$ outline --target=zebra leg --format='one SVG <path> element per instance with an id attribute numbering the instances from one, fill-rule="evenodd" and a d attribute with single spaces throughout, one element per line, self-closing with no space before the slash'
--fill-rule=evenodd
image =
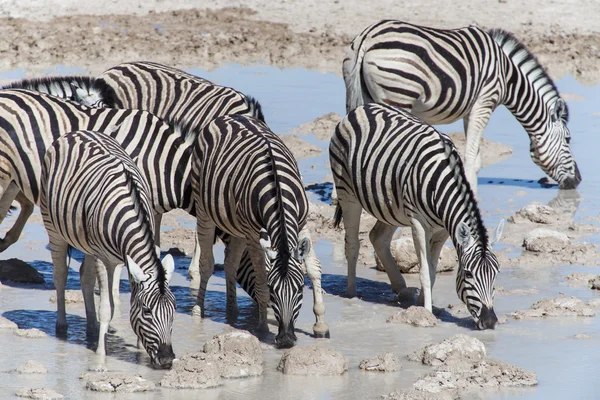
<path id="1" fill-rule="evenodd" d="M 213 245 L 216 226 L 205 213 L 199 210 L 199 207 L 196 207 L 197 211 L 197 229 L 196 227 L 197 241 L 201 248 L 199 260 L 200 276 L 199 288 L 196 303 L 192 310 L 192 315 L 204 318 L 205 314 L 205 300 L 207 284 L 214 271 L 214 262 Z"/>
<path id="2" fill-rule="evenodd" d="M 477 103 L 470 112 L 464 119 L 464 127 L 466 138 L 466 143 L 464 159 L 464 168 L 467 179 L 475 195 L 477 194 L 477 177 L 478 173 L 481 168 L 481 164 L 480 145 L 483 132 L 488 122 L 495 105 Z"/>
<path id="3" fill-rule="evenodd" d="M 328 325 L 325 320 L 325 306 L 323 300 L 323 290 L 321 284 L 321 279 L 322 271 L 320 262 L 314 251 L 312 244 L 310 250 L 303 263 L 305 270 L 305 272 L 308 276 L 313 289 L 313 311 L 316 318 L 316 322 L 313 326 L 314 336 L 322 338 L 329 338 L 330 334 Z M 300 237 L 310 237 L 306 227 L 300 232 Z"/>
<path id="4" fill-rule="evenodd" d="M 430 256 L 429 269 L 430 283 L 432 290 L 435 283 L 436 278 L 437 274 L 437 266 L 439 262 L 440 255 L 444 244 L 449 236 L 445 229 L 436 231 L 432 235 L 430 241 Z M 418 302 L 420 303 L 424 301 L 423 294 L 422 290 Z"/>
<path id="5" fill-rule="evenodd" d="M 421 291 L 418 302 L 419 305 L 423 305 L 427 310 L 432 311 L 432 288 L 431 265 L 432 265 L 430 253 L 431 253 L 430 245 L 431 241 L 430 238 L 431 234 L 427 230 L 427 229 L 420 221 L 415 218 L 411 219 L 412 234 L 414 243 L 420 266 L 420 271 Z M 435 273 L 433 276 L 435 280 Z"/>
<path id="6" fill-rule="evenodd" d="M 195 236 L 195 246 L 194 251 L 188 270 L 188 275 L 191 280 L 196 280 L 200 278 L 200 272 L 199 268 L 200 256 L 201 252 L 200 245 L 198 241 L 197 235 L 193 235 Z"/>
<path id="7" fill-rule="evenodd" d="M 356 266 L 358 258 L 360 246 L 359 239 L 359 231 L 362 208 L 360 204 L 356 202 L 349 202 L 344 197 L 338 197 L 338 204 L 341 208 L 343 213 L 343 219 L 345 234 L 345 251 L 348 269 L 347 274 L 347 296 L 351 298 L 356 296 Z M 340 190 L 337 194 L 343 194 Z"/>
<path id="8" fill-rule="evenodd" d="M 369 233 L 369 238 L 374 248 L 375 252 L 381 261 L 390 280 L 392 288 L 395 293 L 399 293 L 402 289 L 406 288 L 406 283 L 391 253 L 390 246 L 393 235 L 397 228 L 379 221 L 377 221 L 375 225 Z"/>
<path id="9" fill-rule="evenodd" d="M 106 336 L 112 316 L 112 310 L 114 306 L 112 303 L 111 294 L 111 289 L 113 269 L 108 263 L 106 264 L 97 258 L 95 258 L 95 269 L 97 277 L 100 294 L 99 318 L 100 324 L 98 336 L 98 342 L 96 354 L 101 355 L 106 355 Z"/>
<path id="10" fill-rule="evenodd" d="M 232 237 L 230 241 L 226 246 L 225 251 L 224 266 L 226 279 L 227 295 L 227 317 L 233 319 L 237 318 L 238 311 L 236 285 L 237 277 L 237 271 L 246 247 L 244 239 Z"/>
<path id="11" fill-rule="evenodd" d="M 261 245 L 257 241 L 247 240 L 246 245 L 251 258 L 255 274 L 255 299 L 258 305 L 259 311 L 259 320 L 257 329 L 260 334 L 264 334 L 269 332 L 267 321 L 267 310 L 270 298 L 266 268 L 265 252 Z"/>
<path id="12" fill-rule="evenodd" d="M 18 240 L 26 223 L 33 211 L 34 205 L 19 189 L 14 182 L 10 182 L 9 186 L 2 196 L 0 202 L 1 208 L 0 213 L 3 219 L 11 205 L 13 199 L 16 199 L 19 203 L 21 207 L 18 217 L 14 224 L 6 234 L 4 238 L 0 240 L 0 252 L 4 251 Z M 3 211 L 5 207 L 7 211 Z"/>
<path id="13" fill-rule="evenodd" d="M 53 263 L 53 279 L 56 292 L 57 302 L 57 312 L 56 333 L 57 337 L 66 337 L 68 325 L 66 318 L 65 294 L 68 272 L 68 268 L 66 260 L 69 244 L 57 235 L 55 236 L 48 232 L 49 234 L 50 249 Z"/>
<path id="14" fill-rule="evenodd" d="M 99 327 L 97 318 L 94 295 L 94 290 L 96 279 L 95 261 L 93 256 L 86 254 L 80 269 L 80 282 L 83 295 L 86 314 L 87 328 L 87 336 L 97 335 Z"/>
<path id="15" fill-rule="evenodd" d="M 7 216 L 13 201 L 15 200 L 16 196 L 20 193 L 20 189 L 19 189 L 14 181 L 11 181 L 3 192 L 1 192 L 0 205 L 0 224 L 4 219 Z"/>

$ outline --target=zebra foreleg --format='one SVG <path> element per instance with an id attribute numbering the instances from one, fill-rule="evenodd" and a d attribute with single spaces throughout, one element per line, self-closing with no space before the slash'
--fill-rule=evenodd
<path id="1" fill-rule="evenodd" d="M 432 283 L 435 279 L 435 274 L 431 277 L 431 258 L 430 239 L 431 235 L 426 228 L 418 219 L 414 218 L 411 221 L 413 241 L 415 246 L 416 253 L 418 257 L 420 266 L 420 270 L 421 292 L 419 298 L 418 304 L 424 306 L 427 310 L 432 311 Z"/>
<path id="2" fill-rule="evenodd" d="M 15 199 L 19 202 L 21 210 L 17 219 L 12 227 L 6 234 L 4 238 L 0 240 L 0 252 L 4 251 L 18 240 L 26 223 L 33 211 L 34 205 L 19 189 L 14 182 L 11 182 L 7 191 L 5 191 L 0 202 L 0 214 L 3 220 L 9 209 L 13 199 Z"/>
<path id="3" fill-rule="evenodd" d="M 270 297 L 267 278 L 265 252 L 261 245 L 257 241 L 247 240 L 246 245 L 251 258 L 255 274 L 255 299 L 258 305 L 259 311 L 259 320 L 257 329 L 259 334 L 265 334 L 269 332 L 267 321 L 267 309 Z"/>
<path id="4" fill-rule="evenodd" d="M 214 262 L 213 245 L 216 225 L 209 219 L 209 217 L 197 207 L 197 229 L 196 227 L 197 240 L 201 248 L 199 260 L 200 278 L 198 294 L 196 304 L 192 310 L 192 315 L 204 318 L 205 314 L 205 300 L 207 284 L 214 271 Z"/>
<path id="5" fill-rule="evenodd" d="M 323 338 L 330 338 L 330 333 L 328 325 L 325 320 L 325 306 L 323 300 L 323 290 L 321 284 L 321 279 L 322 271 L 320 263 L 311 243 L 310 250 L 303 263 L 305 270 L 304 272 L 308 275 L 310 281 L 313 289 L 313 302 L 314 300 L 313 310 L 316 320 L 316 322 L 313 327 L 313 331 L 316 337 Z M 310 237 L 306 227 L 300 232 L 300 237 Z"/>
<path id="6" fill-rule="evenodd" d="M 95 258 L 95 268 L 97 276 L 100 295 L 99 320 L 100 324 L 98 338 L 98 342 L 96 354 L 106 356 L 106 336 L 112 316 L 114 305 L 112 300 L 110 291 L 112 287 L 113 273 L 114 267 L 107 263 L 106 264 L 97 258 Z"/>
<path id="7" fill-rule="evenodd" d="M 464 156 L 464 167 L 466 176 L 470 186 L 475 195 L 477 195 L 477 176 L 481 168 L 481 159 L 480 148 L 483 132 L 491 116 L 494 106 L 489 104 L 476 104 L 468 115 L 463 120 L 466 138 L 466 144 Z"/>
<path id="8" fill-rule="evenodd" d="M 440 255 L 444 244 L 449 237 L 448 233 L 444 230 L 439 230 L 433 233 L 430 240 L 430 256 L 429 269 L 430 285 L 433 290 L 437 274 L 437 266 L 439 262 Z M 419 297 L 418 301 L 419 305 L 424 303 L 424 291 L 422 290 Z"/>
<path id="9" fill-rule="evenodd" d="M 237 238 L 232 236 L 229 242 L 226 246 L 225 251 L 224 266 L 226 279 L 227 297 L 227 317 L 230 319 L 235 320 L 238 314 L 237 295 L 236 289 L 237 273 L 246 245 L 244 239 Z"/>
<path id="10" fill-rule="evenodd" d="M 343 191 L 338 191 L 338 195 L 342 195 L 338 199 L 338 207 L 342 207 L 343 219 L 345 234 L 345 251 L 347 263 L 347 296 L 351 298 L 356 296 L 356 266 L 360 249 L 359 236 L 360 219 L 362 210 L 361 204 L 354 202 L 349 202 L 344 197 L 348 195 Z"/>
<path id="11" fill-rule="evenodd" d="M 195 244 L 194 251 L 188 270 L 188 275 L 191 280 L 196 280 L 200 278 L 199 262 L 200 258 L 201 249 L 197 239 L 197 235 L 194 235 L 195 239 Z"/>
<path id="12" fill-rule="evenodd" d="M 56 333 L 57 337 L 66 337 L 68 325 L 66 318 L 65 294 L 68 271 L 67 261 L 68 243 L 57 235 L 56 236 L 48 232 L 50 241 L 50 247 L 53 264 L 53 280 L 56 292 L 57 304 L 57 312 Z"/>
<path id="13" fill-rule="evenodd" d="M 96 279 L 95 261 L 93 256 L 85 255 L 83 262 L 80 268 L 80 282 L 83 295 L 86 314 L 87 328 L 87 334 L 89 337 L 97 335 L 99 328 L 95 305 L 94 290 Z"/>
<path id="14" fill-rule="evenodd" d="M 406 288 L 406 283 L 391 253 L 390 246 L 392 238 L 397 227 L 389 225 L 379 221 L 375 225 L 369 233 L 369 238 L 374 248 L 375 252 L 384 266 L 386 272 L 390 280 L 392 288 L 395 293 L 399 293 L 402 289 Z"/>

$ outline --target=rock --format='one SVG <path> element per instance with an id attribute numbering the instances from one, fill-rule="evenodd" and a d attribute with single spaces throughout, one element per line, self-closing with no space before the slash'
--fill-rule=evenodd
<path id="1" fill-rule="evenodd" d="M 411 237 L 407 236 L 403 236 L 391 242 L 391 251 L 395 261 L 402 273 L 418 273 L 420 268 L 413 241 Z M 440 259 L 436 269 L 437 272 L 444 272 L 453 270 L 458 264 L 458 260 L 456 252 L 452 247 L 444 246 L 440 255 Z M 378 271 L 384 271 L 385 269 L 379 258 L 375 254 L 375 259 Z"/>
<path id="2" fill-rule="evenodd" d="M 453 400 L 458 398 L 453 392 L 444 390 L 445 391 L 434 392 L 436 393 L 421 391 L 423 390 L 417 390 L 413 388 L 413 389 L 395 391 L 387 395 L 382 396 L 383 399 L 388 400 Z"/>
<path id="3" fill-rule="evenodd" d="M 372 358 L 363 360 L 359 363 L 359 368 L 368 371 L 373 371 L 392 372 L 400 370 L 401 366 L 400 361 L 398 357 L 391 353 L 385 353 L 387 354 L 378 355 Z"/>
<path id="4" fill-rule="evenodd" d="M 535 373 L 525 370 L 501 361 L 491 360 L 482 360 L 477 362 L 463 363 L 455 365 L 443 365 L 439 367 L 433 372 L 422 377 L 413 385 L 415 389 L 427 392 L 436 393 L 446 390 L 461 392 L 466 390 L 470 391 L 478 389 L 494 387 L 507 387 L 530 386 L 537 385 L 537 377 Z"/>
<path id="5" fill-rule="evenodd" d="M 551 253 L 561 252 L 570 245 L 570 239 L 563 233 L 542 228 L 537 228 L 528 233 L 525 237 L 523 242 L 523 246 L 527 250 L 532 252 Z"/>
<path id="6" fill-rule="evenodd" d="M 296 134 L 302 134 L 313 133 L 316 138 L 323 141 L 328 141 L 331 137 L 335 129 L 335 127 L 342 117 L 338 113 L 331 112 L 315 119 L 314 121 L 302 124 L 297 128 L 290 131 L 291 133 Z"/>
<path id="7" fill-rule="evenodd" d="M 84 302 L 83 295 L 81 290 L 66 290 L 65 293 L 65 303 L 68 304 L 82 303 Z M 56 293 L 52 294 L 49 300 L 52 303 L 56 303 L 57 299 L 56 298 Z"/>
<path id="8" fill-rule="evenodd" d="M 131 374 L 120 372 L 86 372 L 79 378 L 85 381 L 86 388 L 93 391 L 106 392 L 128 393 L 153 391 L 156 390 L 156 385 L 152 382 L 136 374 Z"/>
<path id="9" fill-rule="evenodd" d="M 4 317 L 1 317 L 0 315 L 0 329 L 7 329 L 16 330 L 18 329 L 18 325 L 12 321 Z"/>
<path id="10" fill-rule="evenodd" d="M 19 390 L 16 394 L 16 396 L 21 397 L 28 398 L 36 400 L 55 400 L 64 399 L 64 396 L 52 390 L 41 388 L 28 389 L 24 388 Z"/>
<path id="11" fill-rule="evenodd" d="M 30 329 L 19 329 L 14 332 L 17 336 L 29 338 L 44 338 L 48 336 L 46 333 L 36 328 L 32 328 Z"/>
<path id="12" fill-rule="evenodd" d="M 278 135 L 279 137 L 290 150 L 295 159 L 298 160 L 310 157 L 316 156 L 322 153 L 323 149 L 316 145 L 307 142 L 299 137 L 295 135 Z"/>
<path id="13" fill-rule="evenodd" d="M 543 299 L 533 304 L 529 310 L 519 310 L 513 313 L 507 314 L 515 319 L 520 319 L 541 317 L 552 316 L 550 317 L 573 316 L 593 317 L 596 313 L 594 309 L 588 306 L 580 299 L 573 297 L 560 297 L 562 298 L 547 299 Z"/>
<path id="14" fill-rule="evenodd" d="M 25 262 L 15 258 L 0 261 L 0 281 L 10 281 L 20 283 L 30 283 L 41 284 L 45 282 L 44 277 L 34 268 Z"/>
<path id="15" fill-rule="evenodd" d="M 22 374 L 45 374 L 48 372 L 46 368 L 42 363 L 30 360 L 26 363 L 17 367 L 16 372 Z"/>
<path id="16" fill-rule="evenodd" d="M 534 223 L 545 224 L 549 224 L 556 221 L 558 218 L 556 211 L 552 208 L 546 205 L 539 203 L 532 203 L 517 211 L 516 215 L 521 217 Z"/>
<path id="17" fill-rule="evenodd" d="M 386 322 L 391 323 L 404 323 L 419 327 L 431 327 L 436 326 L 438 322 L 436 317 L 429 311 L 426 308 L 417 306 L 412 306 L 405 310 L 401 310 L 397 313 L 388 318 Z"/>
<path id="18" fill-rule="evenodd" d="M 262 364 L 263 360 L 263 355 L 259 340 L 247 331 L 237 330 L 234 330 L 216 335 L 209 341 L 204 344 L 203 351 L 208 354 L 227 353 L 234 353 L 249 359 L 250 362 L 257 364 Z"/>
<path id="19" fill-rule="evenodd" d="M 174 363 L 172 369 L 165 374 L 160 382 L 161 386 L 165 387 L 181 389 L 202 389 L 216 387 L 222 384 L 220 368 L 216 358 L 203 353 L 186 354 L 178 361 Z"/>
<path id="20" fill-rule="evenodd" d="M 589 335 L 585 334 L 578 334 L 574 335 L 574 338 L 577 339 L 589 339 L 593 338 Z"/>
<path id="21" fill-rule="evenodd" d="M 457 334 L 439 343 L 429 345 L 413 353 L 408 356 L 409 360 L 422 362 L 423 364 L 435 366 L 452 363 L 468 361 L 469 362 L 478 362 L 484 359 L 486 355 L 486 350 L 484 344 L 478 339 L 462 334 Z"/>
<path id="22" fill-rule="evenodd" d="M 289 350 L 282 356 L 277 369 L 285 374 L 294 375 L 342 375 L 348 368 L 348 359 L 339 352 L 328 347 L 306 346 L 296 346 Z"/>

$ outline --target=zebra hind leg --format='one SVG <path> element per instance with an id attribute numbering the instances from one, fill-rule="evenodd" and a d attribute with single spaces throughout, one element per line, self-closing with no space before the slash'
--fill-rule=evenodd
<path id="1" fill-rule="evenodd" d="M 214 262 L 213 245 L 216 225 L 208 218 L 207 215 L 199 211 L 197 206 L 197 229 L 196 227 L 197 240 L 201 248 L 199 260 L 200 278 L 198 293 L 196 303 L 192 310 L 192 316 L 198 316 L 205 317 L 205 300 L 207 284 L 214 271 Z"/>
<path id="2" fill-rule="evenodd" d="M 389 278 L 393 291 L 397 293 L 406 288 L 406 283 L 391 253 L 390 246 L 393 235 L 397 228 L 379 221 L 378 221 L 369 233 L 369 237 L 376 253 L 382 263 Z"/>
<path id="3" fill-rule="evenodd" d="M 267 278 L 265 252 L 261 245 L 257 242 L 247 239 L 246 244 L 251 259 L 255 274 L 255 282 L 254 291 L 255 299 L 258 305 L 259 313 L 259 320 L 257 330 L 261 337 L 270 331 L 267 323 L 267 310 L 269 303 L 270 296 Z"/>
<path id="4" fill-rule="evenodd" d="M 344 224 L 345 236 L 345 252 L 347 263 L 347 296 L 351 298 L 356 296 L 356 266 L 358 259 L 360 246 L 359 239 L 359 231 L 362 208 L 360 204 L 356 202 L 351 202 L 346 199 L 347 194 L 339 190 L 338 207 L 340 207 Z"/>
<path id="5" fill-rule="evenodd" d="M 432 311 L 432 299 L 431 254 L 430 242 L 431 234 L 423 224 L 418 219 L 412 218 L 411 223 L 413 240 L 420 267 L 420 271 L 421 291 L 418 302 L 419 305 L 423 305 L 427 310 Z M 434 274 L 433 280 L 435 280 L 435 276 Z"/>
<path id="6" fill-rule="evenodd" d="M 98 342 L 96 354 L 104 356 L 106 353 L 106 336 L 113 313 L 114 305 L 111 293 L 114 270 L 114 266 L 112 266 L 108 263 L 104 263 L 96 257 L 95 260 L 95 268 L 97 276 L 100 295 L 99 319 L 100 323 L 98 338 Z"/>
<path id="7" fill-rule="evenodd" d="M 53 264 L 53 280 L 56 291 L 57 303 L 57 312 L 56 333 L 57 337 L 67 338 L 66 337 L 68 326 L 66 318 L 65 292 L 66 288 L 68 270 L 67 261 L 68 243 L 57 235 L 53 235 L 49 231 L 50 248 Z"/>
<path id="8" fill-rule="evenodd" d="M 237 272 L 246 246 L 244 240 L 239 238 L 231 237 L 231 239 L 226 246 L 225 251 L 224 266 L 226 279 L 227 297 L 227 319 L 236 320 L 238 314 L 237 295 L 237 289 L 236 285 L 237 277 Z"/>
<path id="9" fill-rule="evenodd" d="M 86 314 L 87 327 L 86 331 L 89 338 L 96 338 L 99 331 L 99 326 L 96 312 L 94 294 L 94 290 L 96 279 L 95 261 L 94 257 L 86 254 L 80 269 L 80 282 L 83 295 Z"/>
<path id="10" fill-rule="evenodd" d="M 18 240 L 27 221 L 33 212 L 34 205 L 18 188 L 12 181 L 7 191 L 5 191 L 0 202 L 0 213 L 3 219 L 6 215 L 13 199 L 16 199 L 19 203 L 21 207 L 18 218 L 17 219 L 11 228 L 6 234 L 4 238 L 0 239 L 0 252 L 4 251 Z"/>

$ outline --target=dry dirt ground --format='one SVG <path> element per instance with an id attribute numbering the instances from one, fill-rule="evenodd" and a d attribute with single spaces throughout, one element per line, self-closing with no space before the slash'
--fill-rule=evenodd
<path id="1" fill-rule="evenodd" d="M 444 28 L 456 28 L 475 23 L 484 28 L 503 28 L 511 31 L 526 44 L 555 78 L 571 73 L 581 81 L 594 82 L 598 78 L 597 61 L 600 55 L 600 29 L 593 15 L 600 15 L 600 2 L 592 0 L 551 0 L 543 3 L 508 0 L 461 0 L 443 3 L 433 0 L 410 0 L 401 2 L 385 0 L 363 2 L 356 0 L 305 0 L 301 2 L 285 0 L 250 0 L 246 1 L 212 0 L 197 3 L 181 0 L 116 1 L 96 2 L 69 0 L 3 0 L 0 4 L 1 59 L 0 70 L 26 68 L 30 76 L 59 64 L 83 67 L 94 75 L 120 62 L 147 59 L 185 68 L 191 66 L 209 69 L 224 63 L 259 63 L 282 67 L 297 66 L 340 74 L 343 54 L 351 39 L 372 23 L 385 18 L 401 19 L 409 22 Z"/>

